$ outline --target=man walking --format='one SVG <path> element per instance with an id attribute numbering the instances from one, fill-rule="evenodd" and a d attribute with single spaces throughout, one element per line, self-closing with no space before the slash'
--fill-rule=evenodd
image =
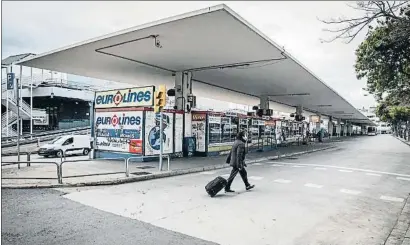
<path id="1" fill-rule="evenodd" d="M 245 161 L 245 154 L 246 156 L 245 147 L 245 143 L 247 140 L 243 131 L 239 132 L 233 145 L 229 156 L 226 163 L 230 163 L 230 166 L 232 166 L 232 170 L 230 176 L 227 181 L 227 184 L 225 188 L 225 192 L 234 192 L 234 191 L 230 189 L 232 183 L 238 172 L 239 172 L 247 190 L 254 188 L 254 185 L 251 185 L 248 181 L 247 177 L 247 173 L 245 169 L 246 166 Z"/>

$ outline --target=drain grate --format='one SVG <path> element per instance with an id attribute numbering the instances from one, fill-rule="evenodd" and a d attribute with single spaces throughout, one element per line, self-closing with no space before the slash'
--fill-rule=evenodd
<path id="1" fill-rule="evenodd" d="M 136 167 L 136 168 L 140 169 L 144 169 L 157 168 L 153 166 L 139 166 L 141 167 Z"/>
<path id="2" fill-rule="evenodd" d="M 132 172 L 134 173 L 129 173 L 131 174 L 139 176 L 142 175 L 148 175 L 152 173 L 146 172 Z"/>

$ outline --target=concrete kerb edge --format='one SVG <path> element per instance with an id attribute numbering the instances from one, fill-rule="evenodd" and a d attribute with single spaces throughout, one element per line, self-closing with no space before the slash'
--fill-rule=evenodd
<path id="1" fill-rule="evenodd" d="M 410 141 L 407 141 L 399 137 L 395 136 L 392 136 L 395 138 L 405 144 L 409 146 L 410 146 Z"/>
<path id="2" fill-rule="evenodd" d="M 182 169 L 166 172 L 161 172 L 156 174 L 152 174 L 143 176 L 138 176 L 124 179 L 110 180 L 90 182 L 86 182 L 73 184 L 65 183 L 67 184 L 38 185 L 13 185 L 3 186 L 2 184 L 2 189 L 22 189 L 45 188 L 62 188 L 85 187 L 94 186 L 115 185 L 136 182 L 163 178 L 176 176 L 195 173 L 222 169 L 231 167 L 227 164 L 221 164 L 217 165 L 187 169 Z M 305 151 L 292 153 L 288 154 L 284 154 L 279 156 L 266 157 L 252 160 L 246 161 L 246 163 L 251 165 L 257 163 L 265 161 L 272 160 L 311 153 L 327 150 L 337 146 L 328 146 L 321 148 Z"/>
<path id="3" fill-rule="evenodd" d="M 397 219 L 395 224 L 387 238 L 384 244 L 387 245 L 400 245 L 404 243 L 404 240 L 409 238 L 410 232 L 410 192 L 409 194 L 405 200 L 401 211 Z"/>

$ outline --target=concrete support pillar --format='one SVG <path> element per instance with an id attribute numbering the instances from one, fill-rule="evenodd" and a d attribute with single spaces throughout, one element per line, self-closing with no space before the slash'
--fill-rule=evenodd
<path id="1" fill-rule="evenodd" d="M 269 109 L 269 97 L 267 95 L 264 95 L 260 96 L 260 109 Z"/>
<path id="2" fill-rule="evenodd" d="M 368 133 L 366 131 L 366 126 L 361 126 L 361 131 L 363 135 Z"/>
<path id="3" fill-rule="evenodd" d="M 303 106 L 300 105 L 296 107 L 296 114 L 298 115 L 302 115 L 303 113 Z"/>
<path id="4" fill-rule="evenodd" d="M 341 132 L 341 119 L 337 119 L 337 124 L 336 131 L 337 137 L 340 137 L 341 135 L 340 136 Z"/>
<path id="5" fill-rule="evenodd" d="M 318 117 L 318 123 L 317 121 L 315 125 L 316 131 L 317 132 L 319 132 L 321 125 L 321 115 L 317 115 Z"/>
<path id="6" fill-rule="evenodd" d="M 191 115 L 187 110 L 188 99 L 188 95 L 192 94 L 192 72 L 176 72 L 175 77 L 175 105 L 177 110 L 185 111 L 184 112 L 184 127 L 183 125 L 184 133 L 184 137 L 192 136 L 191 131 Z"/>
<path id="7" fill-rule="evenodd" d="M 186 106 L 187 102 L 187 98 L 189 94 L 192 94 L 192 73 L 190 72 L 176 72 L 175 77 L 175 105 L 177 108 L 177 110 L 181 110 L 186 111 L 187 107 Z"/>
<path id="8" fill-rule="evenodd" d="M 347 128 L 347 122 L 345 122 L 344 125 L 343 136 L 347 136 L 347 130 L 348 126 Z"/>
<path id="9" fill-rule="evenodd" d="M 329 117 L 328 126 L 329 139 L 330 137 L 331 139 L 333 132 L 333 120 L 332 122 L 333 118 L 331 117 Z"/>

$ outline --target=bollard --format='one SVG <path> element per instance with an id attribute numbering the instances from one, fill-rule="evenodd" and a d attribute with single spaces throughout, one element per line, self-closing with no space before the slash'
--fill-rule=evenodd
<path id="1" fill-rule="evenodd" d="M 30 162 L 31 160 L 31 153 L 29 152 L 27 152 L 27 167 L 31 166 Z"/>
<path id="2" fill-rule="evenodd" d="M 40 137 L 38 137 L 37 142 L 37 147 L 40 147 Z"/>

